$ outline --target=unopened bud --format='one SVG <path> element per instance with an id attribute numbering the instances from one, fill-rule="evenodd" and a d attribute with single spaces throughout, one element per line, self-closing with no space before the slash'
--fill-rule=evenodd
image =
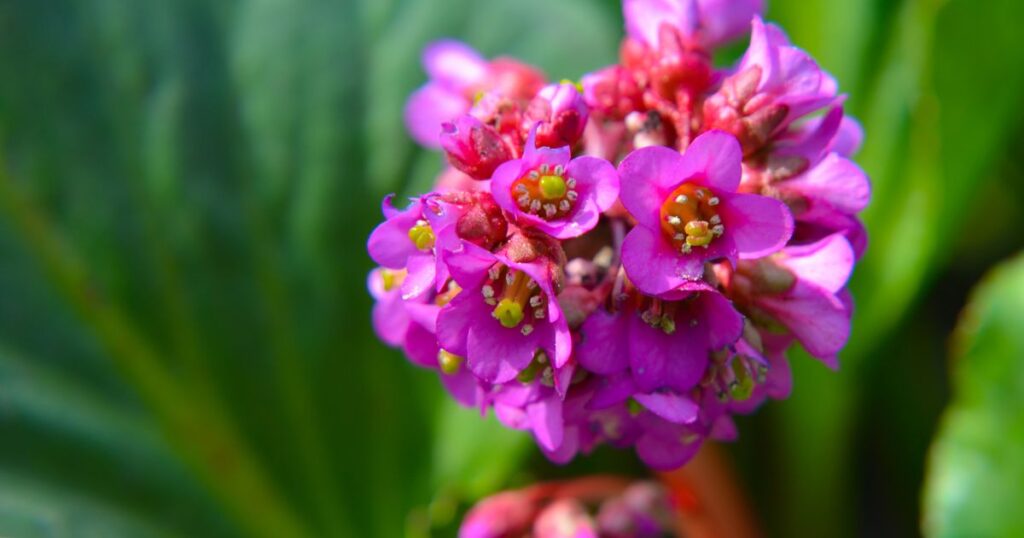
<path id="1" fill-rule="evenodd" d="M 497 131 L 470 115 L 463 115 L 452 122 L 443 124 L 440 140 L 449 162 L 456 168 L 476 179 L 489 179 L 498 166 L 512 158 L 512 154 Z"/>
<path id="2" fill-rule="evenodd" d="M 533 537 L 538 538 L 597 538 L 598 534 L 595 523 L 578 501 L 571 499 L 562 499 L 552 503 L 540 513 L 533 527 Z"/>
<path id="3" fill-rule="evenodd" d="M 582 136 L 589 114 L 589 109 L 575 85 L 571 83 L 559 83 L 544 87 L 531 102 L 526 112 L 523 127 L 527 131 L 537 124 L 536 143 L 538 147 L 558 147 L 574 145 Z"/>

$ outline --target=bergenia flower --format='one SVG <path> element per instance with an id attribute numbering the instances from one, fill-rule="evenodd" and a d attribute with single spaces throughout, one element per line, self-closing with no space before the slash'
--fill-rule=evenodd
<path id="1" fill-rule="evenodd" d="M 423 66 L 429 77 L 429 81 L 411 95 L 405 107 L 405 122 L 410 133 L 417 142 L 429 148 L 440 148 L 439 137 L 442 125 L 468 112 L 476 95 L 488 91 L 496 90 L 514 99 L 527 100 L 533 97 L 543 84 L 543 76 L 535 69 L 514 60 L 500 59 L 489 62 L 468 45 L 454 40 L 440 40 L 427 46 L 423 55 Z"/>
<path id="2" fill-rule="evenodd" d="M 473 245 L 466 245 L 465 252 L 449 256 L 449 264 L 460 267 L 452 274 L 464 289 L 442 309 L 437 322 L 439 342 L 446 351 L 466 358 L 468 367 L 483 381 L 495 384 L 511 381 L 534 361 L 549 361 L 558 369 L 567 362 L 571 350 L 571 341 L 567 325 L 558 305 L 550 259 L 514 261 L 504 254 L 488 252 Z"/>
<path id="3" fill-rule="evenodd" d="M 408 298 L 418 296 L 431 288 L 435 281 L 437 267 L 434 254 L 437 232 L 431 225 L 425 212 L 424 200 L 414 198 L 405 210 L 397 210 L 390 205 L 391 196 L 384 201 L 383 211 L 388 217 L 386 221 L 377 226 L 369 238 L 367 247 L 371 258 L 380 265 L 386 268 L 406 271 L 402 286 L 402 296 Z"/>
<path id="4" fill-rule="evenodd" d="M 687 39 L 707 48 L 718 46 L 741 36 L 749 26 L 751 18 L 763 11 L 763 0 L 623 0 L 623 8 L 627 34 L 632 38 L 642 42 L 653 48 L 657 48 L 659 44 L 659 36 L 663 26 L 675 29 Z"/>
<path id="5" fill-rule="evenodd" d="M 703 283 L 691 282 L 683 285 L 682 290 L 686 295 L 675 301 L 655 299 L 627 298 L 618 313 L 596 312 L 588 318 L 581 329 L 582 338 L 576 352 L 581 366 L 595 373 L 613 375 L 629 369 L 638 392 L 649 392 L 661 389 L 672 389 L 682 394 L 694 387 L 703 376 L 707 367 L 709 353 L 731 344 L 739 338 L 743 328 L 742 319 L 723 296 Z"/>
<path id="6" fill-rule="evenodd" d="M 799 118 L 837 102 L 837 84 L 831 76 L 820 68 L 807 53 L 791 45 L 782 30 L 775 25 L 763 23 L 760 17 L 755 16 L 749 48 L 732 75 L 723 81 L 721 88 L 703 103 L 703 114 L 708 128 L 725 130 L 736 136 L 743 146 L 745 154 L 750 155 L 767 144 L 773 137 Z"/>
<path id="7" fill-rule="evenodd" d="M 491 192 L 496 202 L 521 226 L 537 229 L 557 239 L 565 239 L 579 236 L 591 230 L 597 223 L 601 213 L 612 206 L 619 194 L 619 177 L 614 167 L 606 161 L 595 157 L 583 156 L 572 159 L 570 148 L 535 148 L 532 137 L 527 143 L 524 155 L 520 158 L 505 163 L 496 170 L 491 181 Z"/>
<path id="8" fill-rule="evenodd" d="M 851 313 L 841 294 L 851 273 L 855 259 L 852 247 L 842 235 L 837 234 L 812 244 L 788 247 L 775 255 L 761 260 L 742 262 L 726 285 L 729 292 L 756 324 L 761 324 L 767 331 L 788 333 L 800 341 L 809 354 L 818 358 L 833 368 L 837 368 L 836 354 L 845 344 L 849 336 L 849 322 Z"/>
<path id="9" fill-rule="evenodd" d="M 668 490 L 655 482 L 631 482 L 627 479 L 610 476 L 589 476 L 566 482 L 536 483 L 522 489 L 499 492 L 478 502 L 465 517 L 459 531 L 459 538 L 626 538 L 655 538 L 677 534 L 677 517 Z"/>
<path id="10" fill-rule="evenodd" d="M 631 449 L 649 467 L 666 470 L 686 463 L 707 439 L 730 441 L 740 434 L 734 415 L 754 412 L 764 401 L 786 398 L 793 387 L 786 350 L 797 341 L 812 355 L 833 369 L 849 337 L 853 301 L 845 285 L 868 240 L 859 215 L 872 195 L 867 175 L 851 160 L 865 133 L 845 112 L 834 79 L 788 40 L 780 28 L 761 21 L 762 0 L 626 0 L 623 6 L 628 35 L 620 48 L 621 63 L 582 75 L 580 88 L 569 82 L 546 85 L 537 71 L 511 59 L 486 60 L 463 44 L 446 40 L 428 47 L 423 60 L 431 80 L 410 98 L 406 118 L 415 137 L 427 146 L 443 145 L 449 165 L 438 176 L 433 190 L 399 209 L 384 199 L 384 218 L 368 240 L 369 255 L 380 267 L 370 274 L 374 327 L 383 342 L 404 351 L 412 363 L 436 374 L 455 400 L 486 415 L 490 409 L 505 427 L 530 433 L 544 456 L 561 465 L 604 444 Z M 459 535 L 467 537 L 546 535 L 549 531 L 616 536 L 658 536 L 656 520 L 611 502 L 597 516 L 579 504 L 542 488 L 502 496 L 471 511 Z M 749 49 L 734 66 L 714 66 L 715 47 L 742 34 L 751 28 Z"/>
<path id="11" fill-rule="evenodd" d="M 792 234 L 792 219 L 785 205 L 775 199 L 736 192 L 740 182 L 742 153 L 735 138 L 721 131 L 701 134 L 683 154 L 664 147 L 648 147 L 632 152 L 620 165 L 623 204 L 638 224 L 629 234 L 622 248 L 623 263 L 628 277 L 641 291 L 654 295 L 670 293 L 686 282 L 701 279 L 706 262 L 721 259 L 755 258 L 775 252 L 784 246 Z"/>

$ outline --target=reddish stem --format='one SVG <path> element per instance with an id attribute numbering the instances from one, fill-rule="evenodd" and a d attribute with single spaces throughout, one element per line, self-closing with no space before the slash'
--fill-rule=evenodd
<path id="1" fill-rule="evenodd" d="M 714 443 L 705 443 L 693 460 L 678 470 L 658 474 L 662 481 L 671 492 L 678 509 L 678 523 L 683 536 L 690 538 L 756 538 L 763 535 L 738 482 L 729 460 Z"/>

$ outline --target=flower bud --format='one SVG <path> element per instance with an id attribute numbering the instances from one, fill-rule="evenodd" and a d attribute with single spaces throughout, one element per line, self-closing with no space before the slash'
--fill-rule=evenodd
<path id="1" fill-rule="evenodd" d="M 642 105 L 642 91 L 632 73 L 626 68 L 619 66 L 612 66 L 584 76 L 582 80 L 585 101 L 592 109 L 612 119 L 620 120 L 626 117 L 629 113 L 640 109 Z"/>
<path id="2" fill-rule="evenodd" d="M 551 504 L 540 513 L 533 528 L 535 538 L 597 538 L 598 534 L 594 522 L 579 502 L 571 499 L 562 499 Z"/>
<path id="3" fill-rule="evenodd" d="M 441 143 L 450 164 L 475 179 L 488 179 L 499 165 L 511 159 L 512 155 L 497 131 L 470 115 L 464 115 L 451 122 L 442 124 Z"/>
<path id="4" fill-rule="evenodd" d="M 522 127 L 527 131 L 539 123 L 536 136 L 536 146 L 541 147 L 558 147 L 574 145 L 582 136 L 589 114 L 589 109 L 574 83 L 563 82 L 544 87 L 532 101 L 527 109 Z"/>
<path id="5" fill-rule="evenodd" d="M 528 529 L 534 518 L 535 508 L 527 495 L 520 491 L 510 491 L 497 494 L 478 503 L 465 517 L 459 531 L 459 538 L 510 538 L 521 535 Z"/>
<path id="6" fill-rule="evenodd" d="M 456 225 L 456 232 L 459 237 L 485 248 L 489 249 L 504 239 L 507 234 L 508 224 L 500 208 L 489 194 L 483 193 L 474 193 L 471 204 L 465 212 L 459 219 Z"/>

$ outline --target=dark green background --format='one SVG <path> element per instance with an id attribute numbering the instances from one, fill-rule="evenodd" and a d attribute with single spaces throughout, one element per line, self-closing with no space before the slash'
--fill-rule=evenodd
<path id="1" fill-rule="evenodd" d="M 525 434 L 505 431 L 446 401 L 435 379 L 376 342 L 369 325 L 365 239 L 379 217 L 378 202 L 387 192 L 413 193 L 429 185 L 442 160 L 412 146 L 400 121 L 403 99 L 425 79 L 418 61 L 422 44 L 441 36 L 460 36 L 489 55 L 512 54 L 542 67 L 551 78 L 571 78 L 614 61 L 622 27 L 618 2 L 578 0 L 210 0 L 4 0 L 0 2 L 0 534 L 7 536 L 421 536 L 450 534 L 469 502 L 498 488 L 597 470 L 642 473 L 632 453 L 604 450 L 562 469 L 546 463 Z M 1024 5 L 1016 0 L 774 0 L 768 14 L 836 76 L 869 137 L 858 160 L 873 177 L 874 201 L 865 215 L 872 244 L 855 274 L 856 326 L 838 374 L 794 352 L 795 396 L 740 421 L 741 440 L 730 447 L 760 517 L 770 536 L 908 536 L 919 533 L 927 451 L 952 394 L 959 395 L 942 431 L 927 498 L 929 534 L 936 536 L 1001 536 L 1022 528 L 1019 498 L 1024 477 L 1024 381 L 1020 372 L 1024 269 L 1019 262 L 993 280 L 960 338 L 956 391 L 949 391 L 950 336 L 972 287 L 990 267 L 1024 247 L 1024 98 L 1024 49 L 1018 40 Z M 1002 504 L 975 502 L 996 491 Z"/>

